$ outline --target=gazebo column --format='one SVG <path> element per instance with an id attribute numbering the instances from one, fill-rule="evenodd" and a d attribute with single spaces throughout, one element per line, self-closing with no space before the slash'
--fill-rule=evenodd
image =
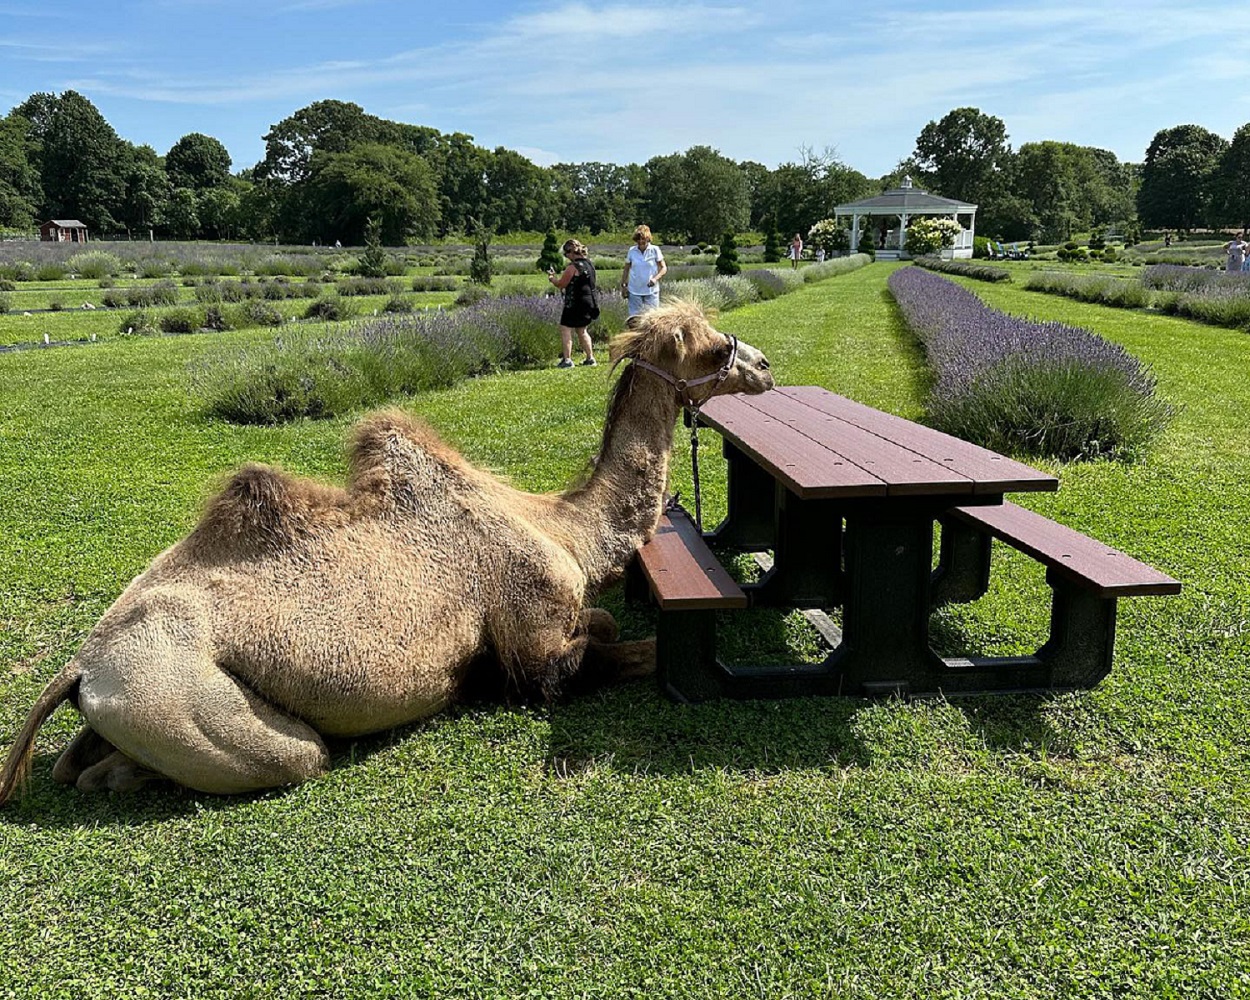
<path id="1" fill-rule="evenodd" d="M 860 216 L 857 214 L 853 214 L 853 219 L 850 252 L 854 253 L 858 250 L 860 238 Z"/>
<path id="2" fill-rule="evenodd" d="M 909 217 L 905 212 L 900 215 L 900 223 L 898 235 L 898 249 L 900 253 L 904 251 L 905 247 L 905 240 Z"/>

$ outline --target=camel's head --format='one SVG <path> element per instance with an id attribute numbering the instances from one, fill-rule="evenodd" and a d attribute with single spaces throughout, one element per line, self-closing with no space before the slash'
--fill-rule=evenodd
<path id="1" fill-rule="evenodd" d="M 687 384 L 690 399 L 700 402 L 712 395 L 731 393 L 758 394 L 773 388 L 775 383 L 766 358 L 759 350 L 715 329 L 699 306 L 693 303 L 677 300 L 629 319 L 628 328 L 611 341 L 610 355 L 614 363 L 629 358 L 666 374 L 679 386 L 679 396 Z M 722 380 L 720 372 L 728 368 Z"/>

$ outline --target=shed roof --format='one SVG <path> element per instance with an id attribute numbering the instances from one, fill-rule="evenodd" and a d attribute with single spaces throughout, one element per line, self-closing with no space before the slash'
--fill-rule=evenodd
<path id="1" fill-rule="evenodd" d="M 69 220 L 61 220 L 55 219 L 43 224 L 45 225 L 52 224 L 64 228 L 87 228 L 85 224 L 78 220 L 71 219 Z"/>
<path id="2" fill-rule="evenodd" d="M 905 177 L 900 187 L 888 191 L 878 196 L 836 206 L 836 214 L 891 214 L 906 213 L 911 214 L 967 212 L 975 212 L 977 205 L 935 195 L 913 187 L 910 177 Z"/>

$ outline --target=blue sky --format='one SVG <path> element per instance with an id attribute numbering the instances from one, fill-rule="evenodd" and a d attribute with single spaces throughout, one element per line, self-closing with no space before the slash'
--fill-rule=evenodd
<path id="1" fill-rule="evenodd" d="M 1227 137 L 1250 120 L 1250 5 L 1200 0 L 940 0 L 876 3 L 806 0 L 641 3 L 612 0 L 454 0 L 437 4 L 408 0 L 87 0 L 0 0 L 0 114 L 37 91 L 77 90 L 89 98 L 123 137 L 163 152 L 187 132 L 204 132 L 224 142 L 238 170 L 262 158 L 267 128 L 305 105 L 324 98 L 354 101 L 377 116 L 472 134 L 480 145 L 511 147 L 542 163 L 600 160 L 625 164 L 707 143 L 734 159 L 776 164 L 799 159 L 801 149 L 834 150 L 845 163 L 875 177 L 910 152 L 921 127 L 956 107 L 972 105 L 1005 120 L 1012 145 L 1052 138 L 1109 149 L 1125 160 L 1140 161 L 1153 134 L 1162 128 L 1194 122 Z"/>

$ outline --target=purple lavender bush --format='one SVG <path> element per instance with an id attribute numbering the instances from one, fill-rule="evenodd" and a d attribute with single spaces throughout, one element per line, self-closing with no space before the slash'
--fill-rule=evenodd
<path id="1" fill-rule="evenodd" d="M 934 427 L 997 451 L 1069 459 L 1104 457 L 1128 460 L 1138 457 L 1174 416 L 1174 409 L 1155 394 L 1155 380 L 1149 369 L 1125 350 L 1085 330 L 1053 322 L 1031 322 L 986 307 L 977 296 L 949 280 L 911 266 L 892 273 L 888 285 L 908 325 L 922 342 L 934 376 L 927 405 L 928 420 Z"/>
<path id="2" fill-rule="evenodd" d="M 450 385 L 462 379 L 498 370 L 546 364 L 557 356 L 559 344 L 557 328 L 561 307 L 558 297 L 518 296 L 486 299 L 457 311 L 428 310 L 416 313 L 388 314 L 327 333 L 286 333 L 263 345 L 252 345 L 204 358 L 190 373 L 191 391 L 209 415 L 240 423 L 273 424 L 303 417 L 328 417 L 393 398 Z M 591 328 L 592 336 L 601 340 L 625 328 L 625 302 L 609 299 L 601 303 L 602 315 Z"/>

